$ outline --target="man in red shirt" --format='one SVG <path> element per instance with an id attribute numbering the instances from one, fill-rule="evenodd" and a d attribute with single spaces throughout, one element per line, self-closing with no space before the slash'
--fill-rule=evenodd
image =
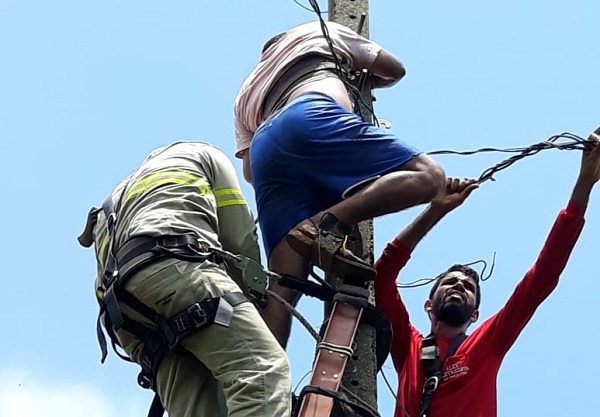
<path id="1" fill-rule="evenodd" d="M 567 205 L 559 214 L 536 262 L 518 285 L 504 307 L 465 338 L 452 355 L 447 355 L 450 344 L 454 348 L 460 335 L 464 335 L 469 325 L 477 320 L 480 297 L 478 273 L 467 266 L 455 265 L 439 275 L 424 306 L 431 322 L 431 341 L 435 341 L 433 350 L 422 350 L 426 353 L 438 351 L 432 362 L 437 364 L 440 380 L 433 392 L 428 410 L 424 413 L 421 404 L 425 375 L 421 355 L 424 337 L 410 322 L 408 313 L 396 288 L 396 278 L 417 244 L 434 225 L 449 212 L 460 205 L 477 186 L 473 181 L 448 180 L 445 194 L 432 203 L 386 247 L 376 264 L 377 276 L 375 287 L 377 307 L 391 320 L 393 332 L 391 354 L 399 379 L 395 417 L 418 417 L 425 414 L 429 417 L 496 417 L 496 378 L 503 358 L 538 307 L 556 286 L 584 224 L 584 215 L 592 188 L 600 178 L 600 127 L 590 135 L 591 149 L 583 153 L 579 175 Z"/>

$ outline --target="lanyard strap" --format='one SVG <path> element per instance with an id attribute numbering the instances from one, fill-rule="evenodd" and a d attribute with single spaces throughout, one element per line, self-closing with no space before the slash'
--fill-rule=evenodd
<path id="1" fill-rule="evenodd" d="M 442 373 L 446 359 L 454 354 L 462 342 L 468 337 L 463 332 L 453 338 L 448 348 L 445 359 L 440 367 L 440 360 L 439 349 L 437 345 L 435 336 L 431 334 L 422 340 L 421 353 L 421 362 L 425 380 L 420 405 L 419 417 L 426 417 L 428 411 L 432 400 L 433 395 L 442 379 Z"/>

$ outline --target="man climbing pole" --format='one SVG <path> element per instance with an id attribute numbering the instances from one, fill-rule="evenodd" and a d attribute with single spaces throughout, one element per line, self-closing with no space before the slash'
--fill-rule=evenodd
<path id="1" fill-rule="evenodd" d="M 307 277 L 309 261 L 341 279 L 352 276 L 368 280 L 375 278 L 374 268 L 345 248 L 344 239 L 353 225 L 364 220 L 432 201 L 443 188 L 445 179 L 443 169 L 432 159 L 404 141 L 365 121 L 353 113 L 352 88 L 346 77 L 365 68 L 370 73 L 374 87 L 391 87 L 405 75 L 405 69 L 401 61 L 377 44 L 334 22 L 311 22 L 296 27 L 271 39 L 265 44 L 259 63 L 244 82 L 235 102 L 236 157 L 243 159 L 245 177 L 255 188 L 259 220 L 270 269 L 300 278 Z M 279 303 L 272 302 L 261 312 L 280 343 L 286 345 L 291 325 L 290 316 Z M 272 281 L 269 287 L 293 304 L 297 303 L 299 294 Z"/>
<path id="2" fill-rule="evenodd" d="M 560 212 L 537 260 L 519 284 L 503 308 L 467 336 L 466 329 L 478 319 L 481 296 L 478 273 L 466 265 L 454 265 L 437 277 L 424 307 L 431 323 L 430 335 L 424 338 L 410 322 L 408 313 L 396 288 L 396 277 L 408 260 L 412 251 L 430 229 L 450 211 L 462 204 L 477 185 L 470 181 L 448 180 L 445 194 L 432 203 L 386 247 L 376 265 L 378 275 L 375 285 L 377 307 L 391 319 L 393 332 L 391 353 L 395 368 L 399 376 L 395 417 L 442 417 L 496 417 L 496 379 L 502 360 L 538 307 L 554 289 L 583 228 L 584 216 L 592 189 L 600 178 L 600 127 L 589 136 L 587 149 L 583 153 L 579 175 L 567 206 Z"/>
<path id="3" fill-rule="evenodd" d="M 91 209 L 85 232 L 78 239 L 86 248 L 95 243 L 98 271 L 95 287 L 104 324 L 109 335 L 143 369 L 137 381 L 145 388 L 153 388 L 171 417 L 220 416 L 241 417 L 287 416 L 291 413 L 290 375 L 287 357 L 259 315 L 255 307 L 241 291 L 258 298 L 262 295 L 253 282 L 258 275 L 247 276 L 250 268 L 240 271 L 233 265 L 225 265 L 218 251 L 223 249 L 243 256 L 244 262 L 237 266 L 258 265 L 260 257 L 254 221 L 240 190 L 239 183 L 231 161 L 217 148 L 203 143 L 179 142 L 153 151 L 138 169 L 117 187 L 100 209 Z M 227 407 L 220 405 L 217 400 L 222 389 Z M 103 359 L 106 355 L 106 344 L 104 340 Z M 99 327 L 99 339 L 105 340 Z"/>

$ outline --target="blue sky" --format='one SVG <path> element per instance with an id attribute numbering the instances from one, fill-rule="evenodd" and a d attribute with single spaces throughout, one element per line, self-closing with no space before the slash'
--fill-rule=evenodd
<path id="1" fill-rule="evenodd" d="M 144 416 L 152 394 L 136 386 L 137 367 L 112 357 L 101 367 L 94 326 L 97 309 L 93 295 L 93 253 L 78 246 L 75 238 L 82 229 L 88 207 L 100 204 L 110 189 L 137 166 L 151 149 L 176 140 L 189 139 L 211 142 L 233 156 L 232 102 L 240 85 L 258 59 L 263 42 L 272 35 L 316 17 L 289 0 L 211 2 L 193 1 L 56 1 L 0 0 L 0 179 L 4 185 L 0 215 L 4 238 L 1 247 L 3 295 L 0 305 L 0 417 L 92 416 Z M 593 0 L 549 0 L 486 2 L 466 0 L 457 2 L 371 2 L 371 37 L 404 60 L 409 75 L 393 89 L 377 91 L 376 114 L 393 122 L 393 131 L 425 150 L 523 146 L 567 130 L 584 137 L 599 124 L 600 56 L 598 49 L 600 3 Z M 499 309 L 535 258 L 557 213 L 566 203 L 579 166 L 579 152 L 547 151 L 497 174 L 497 182 L 484 184 L 461 208 L 447 217 L 420 245 L 402 275 L 402 282 L 436 274 L 451 264 L 497 255 L 496 273 L 483 286 L 482 317 L 488 317 Z M 595 259 L 600 228 L 600 195 L 597 191 L 590 203 L 586 227 L 555 293 L 542 305 L 505 360 L 498 379 L 499 416 L 578 415 L 600 408 L 596 379 L 600 366 L 596 358 L 599 284 Z M 447 156 L 438 158 L 450 176 L 475 176 L 503 158 L 502 154 L 467 157 Z M 295 324 L 289 351 L 295 384 L 310 367 L 313 345 L 302 326 Z M 377 252 L 419 212 L 418 208 L 377 220 L 375 243 Z M 428 324 L 422 306 L 427 288 L 403 291 L 414 323 L 426 333 Z M 320 304 L 304 299 L 299 308 L 315 326 L 321 322 Z M 394 398 L 381 384 L 378 403 L 382 416 L 392 416 Z M 244 185 L 244 193 L 254 208 L 252 188 Z M 395 385 L 396 378 L 389 361 L 384 369 Z"/>

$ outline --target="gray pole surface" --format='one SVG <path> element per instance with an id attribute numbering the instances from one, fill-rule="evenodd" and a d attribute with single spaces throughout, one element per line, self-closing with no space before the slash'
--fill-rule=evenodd
<path id="1" fill-rule="evenodd" d="M 354 353 L 348 362 L 342 380 L 343 386 L 373 408 L 377 409 L 376 346 L 376 333 L 374 327 L 366 323 L 360 323 L 355 340 Z M 369 0 L 328 0 L 328 14 L 329 20 L 339 23 L 356 31 L 364 37 L 369 37 Z M 374 258 L 373 243 L 373 221 L 366 221 L 359 224 L 360 235 L 351 240 L 349 247 L 355 253 L 373 262 Z M 349 409 L 341 410 L 334 408 L 331 417 L 359 417 L 357 413 Z M 371 106 L 373 100 L 370 87 L 367 82 L 361 91 L 363 100 L 367 105 Z M 374 295 L 373 286 L 369 285 L 370 303 L 374 305 Z M 363 111 L 362 114 L 371 117 L 370 113 Z"/>

